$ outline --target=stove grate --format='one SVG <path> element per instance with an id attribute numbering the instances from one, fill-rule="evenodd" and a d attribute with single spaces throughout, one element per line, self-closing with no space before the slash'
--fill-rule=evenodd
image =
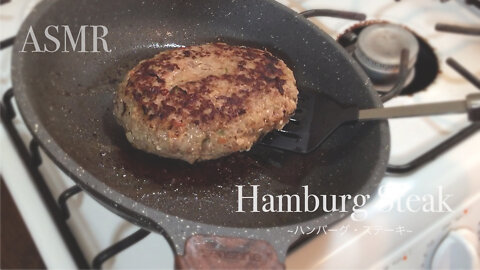
<path id="1" fill-rule="evenodd" d="M 476 35 L 480 35 L 480 27 L 463 26 L 457 25 L 447 24 L 441 23 L 437 23 L 435 26 L 435 30 L 443 32 L 453 33 L 455 34 Z"/>
<path id="2" fill-rule="evenodd" d="M 0 49 L 2 49 L 12 46 L 15 40 L 15 37 L 10 37 L 12 38 L 9 38 L 0 42 Z"/>
<path id="3" fill-rule="evenodd" d="M 402 165 L 395 165 L 389 164 L 387 167 L 387 172 L 394 174 L 405 174 L 410 173 L 421 167 L 425 165 L 453 147 L 477 132 L 480 130 L 480 123 L 472 123 L 452 136 L 413 160 Z M 476 77 L 458 62 L 452 58 L 448 58 L 446 62 L 450 66 L 456 71 L 480 90 L 480 80 Z"/>
<path id="4" fill-rule="evenodd" d="M 58 199 L 58 204 L 63 214 L 63 217 L 66 221 L 70 216 L 70 212 L 67 204 L 67 200 L 73 196 L 83 191 L 78 185 L 74 185 L 61 193 Z"/>
<path id="5" fill-rule="evenodd" d="M 313 9 L 311 10 L 307 10 L 300 13 L 300 15 L 304 16 L 306 18 L 323 16 L 324 17 L 329 17 L 340 18 L 345 19 L 362 21 L 366 19 L 366 15 L 362 13 L 343 11 L 327 9 Z"/>
<path id="6" fill-rule="evenodd" d="M 456 71 L 477 88 L 480 90 L 480 79 L 475 76 L 474 74 L 469 71 L 453 58 L 448 58 L 446 61 L 448 65 Z"/>
<path id="7" fill-rule="evenodd" d="M 93 259 L 92 264 L 92 269 L 101 269 L 102 264 L 109 259 L 114 256 L 126 249 L 137 243 L 143 239 L 152 232 L 142 229 L 140 229 L 123 239 L 102 251 Z"/>
<path id="8" fill-rule="evenodd" d="M 403 49 L 401 53 L 401 54 L 398 77 L 393 87 L 387 92 L 383 94 L 381 94 L 380 98 L 383 103 L 384 101 L 384 103 L 400 94 L 404 88 L 405 83 L 409 74 L 408 65 L 409 52 L 407 49 Z"/>
<path id="9" fill-rule="evenodd" d="M 71 255 L 79 269 L 83 269 L 88 268 L 88 264 L 83 253 L 82 252 L 60 209 L 48 187 L 42 174 L 40 173 L 39 168 L 42 162 L 39 153 L 39 143 L 35 140 L 30 141 L 29 150 L 23 142 L 17 129 L 15 128 L 14 121 L 16 114 L 13 107 L 13 89 L 9 89 L 3 96 L 3 101 L 0 105 L 1 113 L 1 118 L 8 134 L 11 138 L 32 179 L 43 200 L 49 211 L 51 216 Z"/>
<path id="10" fill-rule="evenodd" d="M 3 96 L 3 101 L 0 105 L 2 122 L 4 122 L 7 132 L 14 142 L 17 149 L 45 203 L 68 249 L 79 269 L 90 269 L 89 265 L 75 238 L 66 221 L 70 218 L 70 212 L 67 205 L 68 199 L 83 191 L 77 184 L 62 192 L 58 199 L 58 204 L 55 200 L 47 185 L 43 176 L 39 171 L 39 167 L 42 163 L 39 144 L 36 139 L 32 139 L 27 149 L 14 125 L 13 121 L 16 116 L 12 103 L 13 97 L 13 89 L 9 89 Z M 107 260 L 124 250 L 138 242 L 150 234 L 148 230 L 140 229 L 138 231 L 103 250 L 94 257 L 91 264 L 93 269 L 100 269 L 102 264 Z"/>
<path id="11" fill-rule="evenodd" d="M 427 151 L 423 154 L 416 158 L 411 161 L 401 165 L 393 165 L 389 164 L 387 168 L 387 172 L 393 174 L 405 174 L 414 172 L 414 171 L 432 161 L 439 156 L 452 148 L 475 133 L 480 130 L 480 123 L 473 123 L 461 130 L 451 137 Z"/>
<path id="12" fill-rule="evenodd" d="M 471 5 L 478 9 L 480 9 L 480 0 L 465 0 L 465 2 L 466 4 Z"/>

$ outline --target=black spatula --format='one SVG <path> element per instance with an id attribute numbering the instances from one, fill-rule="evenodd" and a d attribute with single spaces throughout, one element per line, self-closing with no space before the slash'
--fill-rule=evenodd
<path id="1" fill-rule="evenodd" d="M 455 113 L 468 113 L 470 121 L 480 121 L 480 94 L 470 94 L 464 100 L 395 107 L 384 108 L 360 109 L 354 105 L 346 105 L 340 104 L 330 97 L 326 95 L 311 91 L 303 91 L 299 97 L 296 113 L 282 130 L 270 132 L 259 141 L 259 144 L 270 147 L 300 153 L 310 153 L 319 147 L 337 128 L 346 123 L 351 122 L 384 119 Z"/>

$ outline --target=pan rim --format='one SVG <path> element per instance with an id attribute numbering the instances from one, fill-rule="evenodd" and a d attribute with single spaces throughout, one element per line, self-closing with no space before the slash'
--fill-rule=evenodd
<path id="1" fill-rule="evenodd" d="M 210 224 L 169 215 L 165 213 L 139 203 L 134 206 L 135 201 L 110 188 L 96 177 L 85 170 L 81 174 L 71 168 L 82 168 L 79 164 L 57 144 L 35 112 L 27 95 L 27 91 L 21 89 L 29 88 L 18 73 L 22 66 L 21 59 L 17 57 L 21 44 L 18 39 L 14 42 L 12 57 L 12 82 L 15 98 L 21 115 L 29 131 L 51 160 L 78 185 L 106 208 L 136 225 L 163 234 L 177 254 L 183 254 L 183 245 L 177 244 L 184 242 L 189 233 L 202 234 L 210 234 L 261 239 L 267 241 L 275 247 L 281 260 L 283 260 L 289 245 L 301 236 L 285 233 L 290 229 L 300 226 L 320 224 L 332 224 L 341 220 L 348 214 L 334 213 L 293 224 L 271 227 L 235 227 Z M 361 79 L 366 82 L 365 87 L 369 89 L 370 97 L 377 108 L 383 106 L 380 100 L 373 92 L 371 83 L 364 71 L 358 65 L 333 39 L 311 22 L 289 8 L 273 0 L 266 0 L 267 3 L 297 18 L 311 28 L 314 34 L 324 37 L 326 41 L 339 48 L 339 52 L 351 65 Z M 358 192 L 362 194 L 373 194 L 384 175 L 390 150 L 390 139 L 388 121 L 379 121 L 378 126 L 380 133 L 379 149 L 385 149 L 379 153 L 379 161 L 372 170 L 372 176 L 362 187 Z M 34 25 L 54 4 L 62 0 L 44 0 L 39 3 L 25 20 L 17 33 L 23 37 L 29 25 Z M 188 233 L 182 229 L 187 225 L 197 229 Z M 102 194 L 99 190 L 107 190 L 106 194 Z M 110 205 L 113 201 L 114 205 Z"/>

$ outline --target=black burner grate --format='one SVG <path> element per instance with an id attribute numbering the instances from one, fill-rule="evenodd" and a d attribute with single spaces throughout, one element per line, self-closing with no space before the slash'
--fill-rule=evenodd
<path id="1" fill-rule="evenodd" d="M 421 167 L 425 165 L 447 151 L 455 146 L 475 133 L 480 130 L 480 123 L 473 123 L 468 126 L 457 133 L 413 160 L 402 165 L 388 165 L 387 172 L 395 174 L 403 174 L 410 173 Z M 474 75 L 452 58 L 448 58 L 447 63 L 455 70 L 466 79 L 474 85 L 480 90 L 480 80 L 474 76 Z"/>
<path id="2" fill-rule="evenodd" d="M 45 203 L 54 221 L 78 268 L 79 269 L 86 269 L 90 268 L 84 254 L 81 250 L 78 243 L 68 225 L 67 221 L 71 215 L 67 205 L 68 199 L 84 190 L 75 185 L 65 190 L 59 197 L 57 202 L 49 189 L 43 176 L 39 170 L 42 160 L 40 154 L 38 141 L 32 139 L 27 149 L 14 125 L 13 121 L 16 116 L 12 103 L 13 95 L 13 89 L 9 89 L 4 95 L 3 99 L 3 103 L 0 103 L 1 115 L 2 122 L 4 123 L 8 133 L 14 142 L 17 149 Z M 138 242 L 147 236 L 150 232 L 140 228 L 139 231 L 108 247 L 102 251 L 93 259 L 92 264 L 93 269 L 99 269 L 104 262 L 122 251 Z"/>
<path id="3" fill-rule="evenodd" d="M 12 102 L 13 94 L 13 90 L 9 89 L 5 94 L 3 98 L 3 104 L 0 104 L 1 110 L 1 118 L 9 135 L 14 142 L 15 146 L 36 186 L 37 189 L 40 193 L 44 202 L 48 208 L 51 216 L 73 258 L 79 269 L 83 269 L 88 268 L 88 264 L 74 236 L 68 226 L 59 207 L 49 189 L 42 174 L 40 173 L 39 168 L 41 164 L 41 159 L 39 153 L 39 144 L 34 140 L 32 140 L 28 149 L 27 149 L 14 125 L 13 121 L 16 117 Z"/>

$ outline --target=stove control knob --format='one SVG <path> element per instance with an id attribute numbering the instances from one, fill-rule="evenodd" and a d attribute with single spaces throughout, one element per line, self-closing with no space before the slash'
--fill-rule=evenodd
<path id="1" fill-rule="evenodd" d="M 477 236 L 470 230 L 462 228 L 463 229 L 457 229 L 449 232 L 445 238 L 439 244 L 434 252 L 429 269 L 480 269 L 480 245 Z"/>

